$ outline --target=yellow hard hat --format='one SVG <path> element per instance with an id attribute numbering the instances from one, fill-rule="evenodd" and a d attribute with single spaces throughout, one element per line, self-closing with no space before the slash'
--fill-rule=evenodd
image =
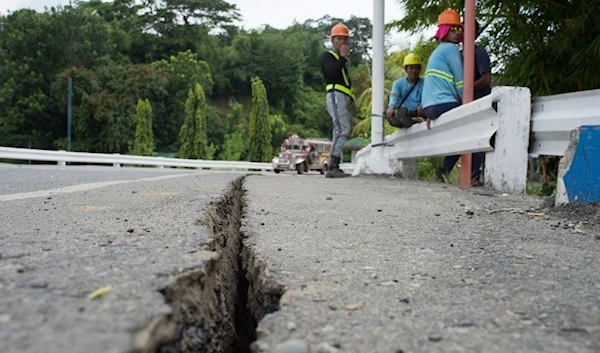
<path id="1" fill-rule="evenodd" d="M 417 54 L 413 53 L 410 53 L 406 55 L 404 59 L 403 66 L 405 67 L 409 65 L 421 65 L 422 67 L 422 63 L 420 58 Z"/>

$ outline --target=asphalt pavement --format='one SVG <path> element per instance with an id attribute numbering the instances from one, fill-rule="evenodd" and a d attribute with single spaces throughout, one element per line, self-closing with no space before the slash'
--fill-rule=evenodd
<path id="1" fill-rule="evenodd" d="M 289 176 L 250 176 L 245 182 L 248 202 L 245 223 L 259 252 L 269 261 L 272 280 L 285 285 L 286 290 L 280 301 L 281 309 L 268 315 L 260 322 L 255 350 L 262 352 L 490 352 L 600 352 L 600 243 L 598 229 L 599 211 L 584 220 L 574 221 L 556 217 L 543 208 L 544 199 L 520 195 L 501 194 L 482 188 L 464 189 L 442 184 L 376 177 L 328 179 L 316 175 Z"/>
<path id="2" fill-rule="evenodd" d="M 171 309 L 160 292 L 175 276 L 188 270 L 203 266 L 210 253 L 202 249 L 211 234 L 197 224 L 207 206 L 219 198 L 232 181 L 241 176 L 234 174 L 204 173 L 195 171 L 93 168 L 22 167 L 0 166 L 0 175 L 4 181 L 0 198 L 0 352 L 126 352 L 132 350 L 134 337 L 157 317 L 171 313 Z M 89 296 L 99 289 L 96 300 Z"/>
<path id="3" fill-rule="evenodd" d="M 0 352 L 127 352 L 136 349 L 140 332 L 148 328 L 157 317 L 181 317 L 181 305 L 174 310 L 162 294 L 168 285 L 172 295 L 187 293 L 181 279 L 201 268 L 204 286 L 219 294 L 230 279 L 221 272 L 211 285 L 207 265 L 211 261 L 236 261 L 233 250 L 216 257 L 215 228 L 228 228 L 232 217 L 241 223 L 240 234 L 244 249 L 237 255 L 249 284 L 236 285 L 244 303 L 267 301 L 256 296 L 274 297 L 279 309 L 261 307 L 256 340 L 251 346 L 254 352 L 392 352 L 600 352 L 600 242 L 598 206 L 592 206 L 584 216 L 544 209 L 544 198 L 502 194 L 481 187 L 466 190 L 445 184 L 366 176 L 330 180 L 317 173 L 244 174 L 185 170 L 120 169 L 83 169 L 47 167 L 0 167 L 0 243 Z M 243 193 L 242 213 L 224 207 Z M 241 182 L 244 193 L 230 191 Z M 196 327 L 196 339 L 205 333 Z M 232 238 L 223 238 L 224 247 Z"/>

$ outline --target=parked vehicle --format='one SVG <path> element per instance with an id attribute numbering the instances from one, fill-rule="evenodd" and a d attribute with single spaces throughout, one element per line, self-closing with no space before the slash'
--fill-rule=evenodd
<path id="1" fill-rule="evenodd" d="M 307 139 L 303 139 L 295 135 L 293 135 L 284 140 L 281 146 L 281 151 L 278 156 L 273 158 L 273 168 L 275 173 L 288 170 L 296 170 L 298 174 L 302 174 L 307 171 L 312 170 L 318 170 L 322 174 L 326 173 L 330 158 L 331 140 L 313 138 Z"/>

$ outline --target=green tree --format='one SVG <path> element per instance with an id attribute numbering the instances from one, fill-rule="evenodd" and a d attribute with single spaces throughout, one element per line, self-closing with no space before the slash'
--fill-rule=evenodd
<path id="1" fill-rule="evenodd" d="M 268 162 L 272 159 L 271 132 L 269 125 L 269 109 L 266 91 L 262 81 L 258 76 L 252 79 L 252 109 L 250 114 L 249 131 L 249 145 L 248 160 L 259 162 Z"/>
<path id="2" fill-rule="evenodd" d="M 476 15 L 484 31 L 479 40 L 486 45 L 494 60 L 494 82 L 498 84 L 530 87 L 533 95 L 544 95 L 596 88 L 600 87 L 600 74 L 595 65 L 600 59 L 600 14 L 597 10 L 600 6 L 600 0 L 531 0 L 523 2 L 507 1 L 483 0 L 477 2 Z M 406 11 L 406 16 L 390 25 L 414 33 L 435 24 L 438 14 L 444 9 L 449 7 L 461 10 L 463 6 L 463 0 L 436 0 L 427 2 L 424 6 L 422 1 L 410 0 L 398 0 Z"/>
<path id="3" fill-rule="evenodd" d="M 312 31 L 320 34 L 323 41 L 329 46 L 330 40 L 329 38 L 331 29 L 335 24 L 344 23 L 350 31 L 349 46 L 354 49 L 348 54 L 349 63 L 353 66 L 362 64 L 366 61 L 370 61 L 371 46 L 370 42 L 372 38 L 372 24 L 369 18 L 352 16 L 348 19 L 337 18 L 326 15 L 316 20 L 310 19 L 304 22 L 304 26 L 312 29 Z"/>
<path id="4" fill-rule="evenodd" d="M 54 7 L 40 14 L 30 10 L 18 10 L 0 18 L 0 88 L 0 135 L 8 134 L 2 140 L 11 145 L 27 146 L 30 142 L 32 147 L 43 148 L 51 148 L 65 139 L 66 133 L 66 84 L 60 94 L 60 100 L 52 99 L 52 88 L 61 72 L 73 67 L 93 69 L 110 64 L 112 58 L 117 56 L 111 34 L 112 28 L 99 16 L 89 9 L 80 8 L 75 5 Z"/>
<path id="5" fill-rule="evenodd" d="M 139 99 L 136 109 L 136 125 L 135 138 L 132 153 L 137 155 L 148 156 L 152 156 L 154 152 L 154 140 L 152 118 L 152 107 L 149 100 L 143 100 Z"/>
<path id="6" fill-rule="evenodd" d="M 228 114 L 226 130 L 231 132 L 225 134 L 223 145 L 218 159 L 225 160 L 229 160 L 234 161 L 241 160 L 247 150 L 248 130 L 248 122 L 244 115 L 243 105 L 236 103 L 232 107 L 232 111 Z"/>
<path id="7" fill-rule="evenodd" d="M 406 48 L 390 54 L 386 57 L 384 65 L 384 80 L 386 99 L 385 97 L 384 108 L 388 104 L 393 82 L 398 79 L 406 76 L 403 66 L 404 57 L 411 52 L 417 53 L 422 59 L 423 64 L 421 71 L 421 76 L 425 75 L 425 70 L 429 56 L 438 45 L 433 39 L 427 40 L 421 38 L 413 48 Z M 352 136 L 370 137 L 371 133 L 371 115 L 372 103 L 371 76 L 364 67 L 360 67 L 352 71 L 354 82 L 358 87 L 355 91 L 358 95 L 355 112 L 359 119 L 352 131 Z M 384 132 L 387 136 L 397 130 L 384 120 Z"/>
<path id="8" fill-rule="evenodd" d="M 210 96 L 213 86 L 213 81 L 210 69 L 207 63 L 198 59 L 197 55 L 188 50 L 172 56 L 167 60 L 162 60 L 152 63 L 153 67 L 164 70 L 169 73 L 168 92 L 169 92 L 166 105 L 166 116 L 157 125 L 157 136 L 159 140 L 161 149 L 172 149 L 172 145 L 177 141 L 177 134 L 183 122 L 183 117 L 181 113 L 184 109 L 186 98 L 190 89 L 194 89 L 197 84 L 200 84 L 204 91 L 205 95 Z"/>
<path id="9" fill-rule="evenodd" d="M 244 149 L 244 145 L 243 132 L 239 128 L 229 134 L 226 134 L 223 148 L 221 153 L 218 158 L 222 160 L 234 161 L 238 161 L 241 159 Z"/>
<path id="10" fill-rule="evenodd" d="M 75 67 L 61 72 L 52 86 L 52 98 L 62 108 L 60 116 L 66 117 L 67 99 L 66 95 L 68 78 L 73 77 L 73 149 L 80 151 L 111 153 L 126 153 L 134 140 L 135 130 L 135 113 L 138 100 L 146 98 L 154 102 L 154 113 L 157 121 L 164 112 L 164 102 L 166 95 L 167 74 L 148 65 L 118 65 L 114 63 L 94 69 L 81 68 Z"/>
<path id="11" fill-rule="evenodd" d="M 272 137 L 272 141 L 271 144 L 274 150 L 277 150 L 280 146 L 282 142 L 285 138 L 289 136 L 286 123 L 280 114 L 274 114 L 269 116 L 269 125 Z"/>
<path id="12" fill-rule="evenodd" d="M 198 83 L 194 88 L 189 90 L 184 112 L 184 121 L 179 134 L 179 139 L 181 146 L 178 154 L 179 157 L 188 159 L 192 158 L 201 159 L 209 156 L 209 148 L 206 135 L 207 125 L 204 115 L 204 111 L 206 104 L 206 99 L 202 88 Z"/>

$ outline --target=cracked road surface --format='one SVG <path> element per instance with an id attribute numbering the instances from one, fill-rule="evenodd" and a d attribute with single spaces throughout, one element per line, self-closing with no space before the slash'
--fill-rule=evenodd
<path id="1" fill-rule="evenodd" d="M 560 219 L 540 208 L 543 199 L 520 195 L 501 195 L 482 188 L 464 190 L 442 184 L 373 177 L 330 179 L 310 174 L 248 175 L 243 182 L 245 205 L 241 224 L 244 246 L 267 267 L 253 278 L 263 286 L 280 285 L 286 290 L 279 300 L 280 309 L 262 317 L 257 330 L 258 340 L 251 345 L 255 352 L 279 352 L 290 344 L 305 352 L 600 352 L 600 279 L 598 214 L 587 220 Z M 173 312 L 159 291 L 190 269 L 202 268 L 215 255 L 206 249 L 212 231 L 199 219 L 243 174 L 148 169 L 118 170 L 110 168 L 0 167 L 0 318 L 0 352 L 131 352 L 136 334 L 155 318 Z M 110 285 L 110 293 L 93 301 L 87 298 L 92 291 Z"/>

